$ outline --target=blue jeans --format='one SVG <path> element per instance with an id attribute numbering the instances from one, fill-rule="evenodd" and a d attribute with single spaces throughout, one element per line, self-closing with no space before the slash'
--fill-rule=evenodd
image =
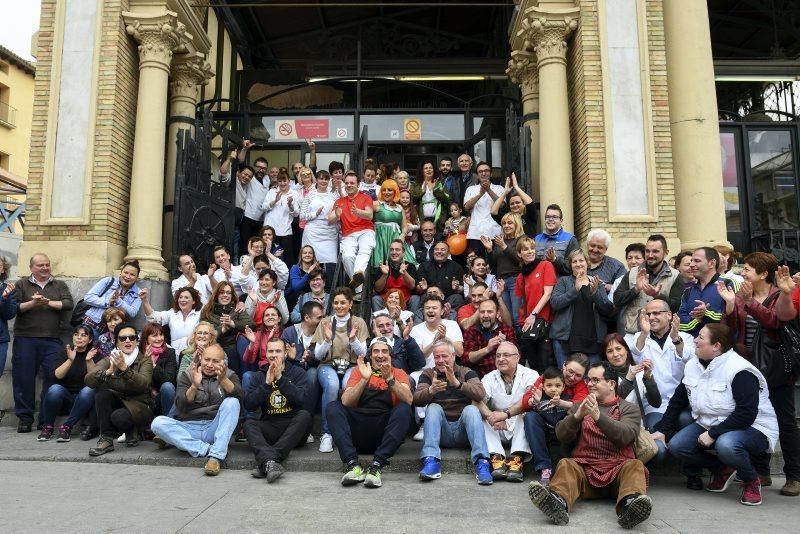
<path id="1" fill-rule="evenodd" d="M 223 400 L 216 415 L 213 420 L 178 421 L 169 417 L 159 416 L 152 421 L 151 430 L 165 441 L 179 449 L 187 452 L 194 457 L 209 456 L 222 461 L 226 456 L 230 439 L 238 423 L 240 407 L 239 399 L 229 397 Z"/>
<path id="2" fill-rule="evenodd" d="M 421 452 L 421 459 L 430 456 L 441 459 L 441 447 L 452 448 L 462 448 L 471 447 L 471 459 L 473 463 L 482 458 L 488 459 L 489 455 L 482 418 L 477 407 L 473 405 L 466 406 L 457 421 L 448 421 L 442 408 L 438 403 L 432 403 L 425 408 L 424 431 L 424 440 Z"/>
<path id="3" fill-rule="evenodd" d="M 306 370 L 306 386 L 305 409 L 312 417 L 316 412 L 317 405 L 320 397 L 319 393 L 320 385 L 317 377 L 318 373 L 318 367 L 308 367 Z"/>
<path id="4" fill-rule="evenodd" d="M 0 377 L 3 376 L 7 358 L 8 342 L 2 342 L 0 345 Z"/>
<path id="5" fill-rule="evenodd" d="M 64 411 L 69 410 L 69 415 L 64 424 L 73 428 L 79 422 L 81 418 L 91 410 L 94 404 L 95 390 L 87 386 L 83 387 L 78 393 L 72 393 L 63 386 L 59 384 L 53 384 L 48 389 L 44 397 L 42 412 L 43 412 L 42 421 L 44 425 L 53 425 L 57 416 Z"/>
<path id="6" fill-rule="evenodd" d="M 533 465 L 535 471 L 540 471 L 544 469 L 553 469 L 552 461 L 547 444 L 547 428 L 546 423 L 540 414 L 534 411 L 531 411 L 524 414 L 524 424 L 525 434 L 530 448 L 533 455 Z"/>
<path id="7" fill-rule="evenodd" d="M 337 371 L 330 365 L 321 365 L 317 367 L 317 373 L 316 377 L 322 390 L 322 394 L 321 411 L 322 415 L 321 428 L 323 434 L 330 434 L 327 418 L 326 408 L 328 404 L 336 400 L 340 390 L 344 388 L 354 368 L 350 367 L 345 373 L 341 382 Z"/>
<path id="8" fill-rule="evenodd" d="M 241 382 L 245 397 L 251 389 L 255 389 L 258 385 L 256 382 L 257 376 L 258 378 L 258 373 L 253 371 L 244 372 Z M 244 419 L 258 419 L 259 415 L 258 410 L 254 411 L 245 411 Z"/>
<path id="9" fill-rule="evenodd" d="M 741 481 L 748 482 L 758 479 L 758 475 L 752 464 L 752 456 L 763 456 L 768 451 L 769 445 L 767 437 L 761 432 L 751 427 L 746 429 L 731 431 L 719 436 L 710 449 L 716 450 L 716 455 L 711 454 L 697 442 L 697 438 L 707 430 L 696 423 L 692 423 L 673 436 L 669 443 L 669 451 L 673 456 L 682 461 L 684 473 L 689 476 L 701 475 L 703 468 L 707 468 L 713 473 L 718 473 L 724 465 L 736 469 Z"/>
<path id="10" fill-rule="evenodd" d="M 176 397 L 176 386 L 170 382 L 165 382 L 160 386 L 158 396 L 159 405 L 161 410 L 160 414 L 173 417 L 176 411 L 175 401 Z"/>
<path id="11" fill-rule="evenodd" d="M 258 365 L 258 360 L 257 360 L 251 364 L 246 364 L 243 359 L 244 354 L 249 345 L 249 342 L 245 336 L 242 335 L 237 338 L 236 345 L 240 378 L 243 380 L 246 372 L 254 372 L 259 370 Z"/>
<path id="12" fill-rule="evenodd" d="M 557 368 L 562 369 L 570 354 L 568 351 L 568 346 L 567 342 L 553 339 L 552 342 L 553 351 L 555 356 Z M 587 357 L 589 358 L 590 365 L 600 361 L 600 354 L 596 353 L 587 353 Z"/>
<path id="13" fill-rule="evenodd" d="M 653 413 L 645 414 L 643 420 L 644 426 L 650 433 L 654 432 L 653 428 L 662 419 L 664 414 L 657 412 L 651 412 Z M 658 450 L 656 456 L 647 464 L 650 465 L 653 463 L 661 463 L 665 460 L 667 452 L 667 448 L 664 442 L 660 440 L 655 440 Z M 679 420 L 679 429 L 682 429 L 693 423 L 694 421 L 691 415 L 691 410 L 688 409 L 680 413 Z"/>
<path id="14" fill-rule="evenodd" d="M 522 303 L 521 298 L 517 296 L 515 291 L 517 274 L 505 278 L 505 287 L 501 296 L 507 308 L 511 311 L 512 317 L 513 325 L 518 332 L 521 327 L 519 320 L 519 309 Z"/>

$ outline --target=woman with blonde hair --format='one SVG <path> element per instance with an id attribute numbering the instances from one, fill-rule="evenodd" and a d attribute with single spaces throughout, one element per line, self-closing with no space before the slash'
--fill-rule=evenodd
<path id="1" fill-rule="evenodd" d="M 503 289 L 501 295 L 507 308 L 511 311 L 515 328 L 519 331 L 520 327 L 519 320 L 519 309 L 521 301 L 516 292 L 517 276 L 520 272 L 520 265 L 517 250 L 517 241 L 524 236 L 523 223 L 518 215 L 508 212 L 501 218 L 501 234 L 491 239 L 485 236 L 481 236 L 481 241 L 490 257 L 492 268 L 498 280 L 504 280 Z"/>
<path id="2" fill-rule="evenodd" d="M 193 360 L 198 360 L 206 347 L 217 343 L 217 331 L 212 323 L 205 321 L 200 321 L 195 328 L 191 336 L 189 336 L 186 347 L 181 353 L 179 366 L 178 375 L 187 369 Z"/>

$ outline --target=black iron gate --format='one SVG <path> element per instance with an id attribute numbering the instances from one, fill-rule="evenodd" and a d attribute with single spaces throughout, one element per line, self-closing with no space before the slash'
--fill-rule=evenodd
<path id="1" fill-rule="evenodd" d="M 214 133 L 212 113 L 206 112 L 201 119 L 196 120 L 194 137 L 190 130 L 179 130 L 177 138 L 176 187 L 174 215 L 173 254 L 173 265 L 177 265 L 178 255 L 187 252 L 193 254 L 199 272 L 204 272 L 213 261 L 213 248 L 218 245 L 224 245 L 232 252 L 235 221 L 235 168 L 231 174 L 231 182 L 222 184 L 215 176 L 214 170 L 219 168 L 219 163 L 212 154 L 211 143 Z M 222 154 L 228 154 L 224 145 Z M 223 135 L 223 145 L 228 144 Z"/>

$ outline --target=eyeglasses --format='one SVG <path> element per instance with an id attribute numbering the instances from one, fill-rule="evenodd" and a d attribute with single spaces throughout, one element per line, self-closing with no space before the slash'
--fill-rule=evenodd
<path id="1" fill-rule="evenodd" d="M 606 382 L 607 380 L 603 378 L 588 378 L 587 381 L 591 384 L 596 385 L 600 383 L 601 382 Z"/>
<path id="2" fill-rule="evenodd" d="M 223 290 L 219 291 L 218 295 L 232 295 L 232 292 L 229 290 Z"/>
<path id="3" fill-rule="evenodd" d="M 562 218 L 559 216 L 552 215 L 548 215 L 544 217 L 547 220 L 558 220 Z"/>
<path id="4" fill-rule="evenodd" d="M 647 317 L 654 317 L 660 315 L 660 314 L 671 313 L 671 311 L 667 310 L 663 310 L 661 311 L 650 312 L 646 312 L 643 314 Z"/>
<path id="5" fill-rule="evenodd" d="M 579 379 L 583 378 L 583 373 L 580 373 L 575 371 L 570 368 L 566 368 L 565 370 L 565 374 L 571 377 L 573 377 Z"/>
<path id="6" fill-rule="evenodd" d="M 117 337 L 118 341 L 135 341 L 138 339 L 137 335 L 133 334 L 135 335 L 121 335 Z"/>
<path id="7" fill-rule="evenodd" d="M 495 355 L 495 360 L 507 359 L 520 356 L 519 355 L 518 353 L 497 352 Z"/>

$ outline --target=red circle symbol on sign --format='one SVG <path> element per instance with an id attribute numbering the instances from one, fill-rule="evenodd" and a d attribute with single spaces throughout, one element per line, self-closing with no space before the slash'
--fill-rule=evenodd
<path id="1" fill-rule="evenodd" d="M 287 123 L 282 123 L 279 127 L 279 131 L 281 135 L 287 136 L 291 134 L 292 132 L 292 128 L 291 124 Z"/>

